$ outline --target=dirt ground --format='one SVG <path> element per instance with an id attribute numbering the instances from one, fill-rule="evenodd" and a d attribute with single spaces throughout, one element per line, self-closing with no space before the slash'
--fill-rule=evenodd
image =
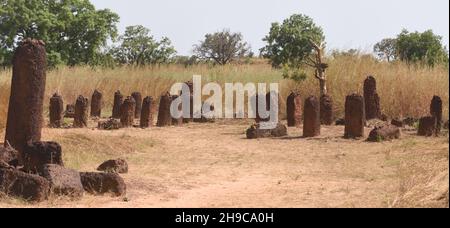
<path id="1" fill-rule="evenodd" d="M 401 139 L 390 142 L 370 143 L 360 140 L 347 140 L 342 138 L 344 130 L 342 126 L 322 127 L 322 136 L 308 139 L 302 138 L 302 128 L 289 128 L 289 136 L 282 138 L 251 140 L 245 139 L 245 129 L 250 125 L 249 121 L 218 121 L 217 123 L 199 124 L 189 124 L 179 127 L 140 129 L 136 128 L 113 131 L 101 131 L 94 129 L 43 129 L 43 140 L 55 140 L 63 146 L 65 166 L 83 171 L 94 171 L 99 164 L 107 159 L 124 158 L 128 160 L 130 173 L 122 175 L 127 184 L 127 193 L 126 197 L 114 198 L 107 196 L 94 196 L 87 194 L 79 201 L 53 197 L 47 202 L 36 204 L 30 204 L 17 199 L 0 197 L 0 207 L 202 207 L 288 207 L 449 207 L 449 142 L 448 135 L 437 138 L 427 138 L 415 136 L 415 131 L 404 131 Z"/>

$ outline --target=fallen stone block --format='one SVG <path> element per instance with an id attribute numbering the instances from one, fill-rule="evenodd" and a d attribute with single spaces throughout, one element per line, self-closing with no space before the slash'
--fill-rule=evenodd
<path id="1" fill-rule="evenodd" d="M 41 202 L 47 199 L 49 195 L 50 189 L 50 185 L 48 181 L 44 178 L 37 175 L 29 174 L 18 170 L 12 169 L 0 169 L 0 192 L 10 196 L 19 197 L 28 201 Z"/>
<path id="2" fill-rule="evenodd" d="M 101 171 L 111 173 L 128 173 L 128 166 L 127 162 L 123 159 L 119 159 L 115 160 L 110 160 L 106 161 L 100 165 L 97 169 L 99 171 Z"/>
<path id="3" fill-rule="evenodd" d="M 79 172 L 74 170 L 68 169 L 58 165 L 52 164 L 46 164 L 43 168 L 40 175 L 48 180 L 50 184 L 52 192 L 57 195 L 69 196 L 75 198 L 82 198 L 84 191 Z"/>
<path id="4" fill-rule="evenodd" d="M 379 142 L 388 140 L 399 139 L 401 135 L 401 131 L 400 130 L 397 126 L 391 125 L 386 125 L 382 126 L 376 127 L 370 132 L 368 139 L 368 141 L 373 142 Z"/>
<path id="5" fill-rule="evenodd" d="M 405 126 L 404 122 L 401 120 L 397 119 L 393 119 L 391 122 L 391 124 L 397 127 L 402 128 Z"/>
<path id="6" fill-rule="evenodd" d="M 64 115 L 65 118 L 75 118 L 75 105 L 71 104 L 67 104 L 69 105 L 66 105 L 66 109 Z"/>
<path id="7" fill-rule="evenodd" d="M 121 124 L 119 120 L 110 118 L 112 119 L 110 119 L 105 121 L 99 121 L 98 124 L 98 129 L 101 130 L 117 130 L 121 128 Z"/>
<path id="8" fill-rule="evenodd" d="M 284 124 L 278 123 L 275 128 L 271 129 L 267 129 L 261 128 L 261 124 L 255 124 L 250 127 L 246 132 L 247 139 L 267 138 L 272 137 L 282 137 L 287 135 L 287 128 Z"/>
<path id="9" fill-rule="evenodd" d="M 124 181 L 118 174 L 112 173 L 102 173 L 88 172 L 80 173 L 81 179 L 82 184 L 85 191 L 92 194 L 98 195 L 110 193 L 116 196 L 123 196 L 126 192 L 126 185 Z"/>
<path id="10" fill-rule="evenodd" d="M 62 151 L 61 147 L 58 143 L 54 142 L 37 142 L 33 143 L 28 143 L 24 150 L 23 157 L 24 155 L 24 171 L 34 173 L 39 173 L 46 164 L 56 164 L 62 166 L 64 166 L 62 158 Z"/>

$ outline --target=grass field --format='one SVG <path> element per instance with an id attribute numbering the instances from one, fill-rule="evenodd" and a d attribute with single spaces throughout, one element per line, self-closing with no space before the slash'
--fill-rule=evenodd
<path id="1" fill-rule="evenodd" d="M 298 83 L 283 79 L 279 70 L 272 69 L 265 61 L 256 61 L 256 64 L 217 66 L 199 65 L 188 67 L 177 65 L 160 66 L 141 68 L 94 69 L 87 67 L 63 68 L 49 72 L 47 78 L 46 98 L 45 105 L 48 106 L 48 100 L 54 92 L 58 92 L 63 96 L 65 103 L 73 103 L 78 95 L 83 95 L 90 98 L 95 89 L 99 89 L 104 95 L 106 114 L 112 110 L 113 95 L 116 90 L 121 90 L 122 94 L 130 94 L 135 91 L 139 91 L 144 95 L 150 95 L 156 98 L 161 94 L 169 89 L 174 82 L 183 82 L 191 79 L 194 74 L 203 76 L 205 82 L 212 81 L 221 83 L 240 82 L 279 82 L 282 101 L 281 111 L 283 115 L 285 99 L 291 90 L 298 89 L 305 98 L 310 95 L 318 95 L 319 88 L 317 80 L 311 75 L 306 81 Z M 344 109 L 345 96 L 353 92 L 361 92 L 364 79 L 369 75 L 375 76 L 378 83 L 378 92 L 381 97 L 382 111 L 390 117 L 418 117 L 428 114 L 430 101 L 433 95 L 438 95 L 442 97 L 444 104 L 444 119 L 448 119 L 449 95 L 449 73 L 447 68 L 423 68 L 413 67 L 400 63 L 391 64 L 383 62 L 378 62 L 371 58 L 363 57 L 349 57 L 343 56 L 335 59 L 329 59 L 330 67 L 327 73 L 329 91 L 334 100 L 336 116 L 342 117 Z M 0 129 L 5 127 L 7 108 L 10 91 L 11 70 L 0 71 Z"/>

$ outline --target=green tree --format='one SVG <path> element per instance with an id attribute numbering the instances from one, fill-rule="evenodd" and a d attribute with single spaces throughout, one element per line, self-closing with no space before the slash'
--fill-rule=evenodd
<path id="1" fill-rule="evenodd" d="M 390 38 L 386 38 L 374 45 L 374 52 L 377 54 L 380 59 L 385 59 L 389 62 L 390 62 L 396 59 L 397 55 L 396 51 L 397 39 Z"/>
<path id="2" fill-rule="evenodd" d="M 22 39 L 29 38 L 41 39 L 45 42 L 49 58 L 49 65 L 54 65 L 62 63 L 70 65 L 89 64 L 106 44 L 108 39 L 114 39 L 117 35 L 117 30 L 116 25 L 119 20 L 118 15 L 108 10 L 96 10 L 94 6 L 87 0 L 0 0 L 0 47 L 2 50 L 0 53 L 3 65 L 9 65 L 11 60 L 12 53 Z"/>
<path id="3" fill-rule="evenodd" d="M 307 77 L 303 68 L 307 66 L 315 69 L 315 77 L 320 81 L 320 89 L 321 95 L 327 94 L 326 77 L 326 70 L 329 66 L 323 61 L 325 44 L 324 42 L 325 38 L 321 27 L 317 26 L 311 18 L 305 15 L 300 14 L 296 14 L 285 20 L 281 24 L 277 23 L 273 23 L 269 33 L 263 40 L 267 43 L 265 47 L 260 50 L 263 56 L 270 59 L 273 67 L 279 68 L 283 68 L 285 72 L 283 76 L 296 80 L 301 80 Z"/>
<path id="4" fill-rule="evenodd" d="M 404 29 L 397 37 L 396 47 L 396 51 L 399 59 L 408 63 L 423 63 L 429 66 L 434 66 L 438 64 L 448 64 L 448 53 L 445 46 L 442 43 L 442 37 L 434 34 L 432 30 L 428 30 L 422 33 L 416 32 L 411 33 Z"/>
<path id="5" fill-rule="evenodd" d="M 204 60 L 211 60 L 220 65 L 224 65 L 230 62 L 247 56 L 252 54 L 250 46 L 244 41 L 241 33 L 233 33 L 228 30 L 224 29 L 223 31 L 205 35 L 205 39 L 198 44 L 199 45 L 194 45 L 194 51 L 195 55 Z"/>
<path id="6" fill-rule="evenodd" d="M 176 52 L 169 39 L 164 36 L 160 41 L 156 41 L 150 34 L 150 30 L 140 25 L 132 26 L 127 27 L 125 33 L 119 37 L 119 45 L 111 50 L 113 57 L 121 64 L 140 65 L 138 66 L 153 64 L 168 63 Z"/>

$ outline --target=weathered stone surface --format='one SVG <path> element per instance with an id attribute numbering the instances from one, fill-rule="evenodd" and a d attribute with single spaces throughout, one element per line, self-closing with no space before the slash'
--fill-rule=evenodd
<path id="1" fill-rule="evenodd" d="M 121 128 L 121 122 L 116 119 L 111 118 L 105 121 L 99 121 L 98 124 L 98 129 L 101 130 L 117 130 Z"/>
<path id="2" fill-rule="evenodd" d="M 366 122 L 365 117 L 365 104 L 364 99 L 361 95 L 356 94 L 348 95 L 346 99 L 345 110 L 345 131 L 344 138 L 355 138 L 364 137 L 364 127 Z"/>
<path id="3" fill-rule="evenodd" d="M 75 116 L 74 120 L 73 127 L 78 128 L 82 128 L 87 127 L 88 123 L 88 115 L 89 103 L 88 99 L 80 95 L 77 99 L 75 106 Z"/>
<path id="4" fill-rule="evenodd" d="M 11 147 L 7 145 L 6 147 L 2 145 L 0 145 L 0 161 L 2 161 L 8 164 L 13 166 L 17 166 L 18 160 L 18 155 L 19 157 L 18 151 Z"/>
<path id="5" fill-rule="evenodd" d="M 267 138 L 272 137 L 282 137 L 287 135 L 287 128 L 284 124 L 278 123 L 274 129 L 261 129 L 261 124 L 255 124 L 250 127 L 246 132 L 247 139 Z"/>
<path id="6" fill-rule="evenodd" d="M 63 124 L 64 122 L 63 118 L 64 108 L 63 100 L 61 96 L 59 94 L 55 93 L 50 99 L 49 111 L 50 123 L 50 127 L 56 128 L 60 128 Z"/>
<path id="7" fill-rule="evenodd" d="M 401 120 L 397 119 L 393 119 L 391 122 L 391 124 L 397 127 L 402 128 L 404 127 L 404 122 Z"/>
<path id="8" fill-rule="evenodd" d="M 151 96 L 147 96 L 149 97 L 144 98 L 142 106 L 140 123 L 140 127 L 143 128 L 147 128 L 152 126 L 153 124 L 153 114 L 154 106 L 155 106 L 153 98 Z"/>
<path id="9" fill-rule="evenodd" d="M 112 173 L 103 173 L 85 172 L 80 173 L 81 179 L 82 184 L 85 191 L 92 194 L 103 194 L 110 193 L 116 196 L 121 196 L 126 194 L 126 185 L 124 181 L 118 174 Z"/>
<path id="10" fill-rule="evenodd" d="M 44 42 L 30 39 L 26 39 L 20 43 L 15 52 L 13 58 L 13 71 L 6 128 L 5 138 L 5 142 L 8 141 L 19 153 L 19 159 L 21 162 L 21 154 L 25 146 L 28 141 L 40 141 L 41 137 L 41 131 L 43 123 L 43 105 L 45 90 L 46 77 L 47 59 L 45 46 Z"/>
<path id="11" fill-rule="evenodd" d="M 24 150 L 23 157 L 24 155 L 24 163 L 23 163 L 25 171 L 35 173 L 39 173 L 43 169 L 46 164 L 56 164 L 64 167 L 62 156 L 62 151 L 61 147 L 58 143 L 54 142 L 35 142 L 33 143 L 28 143 Z"/>
<path id="12" fill-rule="evenodd" d="M 305 100 L 304 107 L 304 113 L 303 136 L 306 137 L 312 137 L 319 136 L 321 131 L 320 110 L 320 104 L 318 99 L 314 96 L 310 96 Z"/>
<path id="13" fill-rule="evenodd" d="M 365 108 L 366 120 L 377 119 L 381 119 L 382 115 L 381 112 L 379 95 L 377 94 L 377 90 L 376 79 L 372 76 L 368 76 L 364 83 L 364 94 Z"/>
<path id="14" fill-rule="evenodd" d="M 75 105 L 71 104 L 67 104 L 66 107 L 66 109 L 64 115 L 65 118 L 75 118 Z"/>
<path id="15" fill-rule="evenodd" d="M 396 126 L 387 124 L 387 125 L 377 127 L 370 132 L 368 139 L 368 141 L 373 142 L 379 142 L 388 140 L 399 139 L 401 135 L 401 133 L 400 129 Z"/>
<path id="16" fill-rule="evenodd" d="M 128 173 L 128 166 L 127 162 L 123 159 L 119 159 L 115 160 L 110 160 L 106 161 L 100 165 L 97 169 L 99 171 L 107 172 L 112 173 Z"/>
<path id="17" fill-rule="evenodd" d="M 436 135 L 440 134 L 442 126 L 442 117 L 443 113 L 442 108 L 442 99 L 438 96 L 434 96 L 431 102 L 430 107 L 430 115 L 436 118 Z"/>
<path id="18" fill-rule="evenodd" d="M 321 124 L 326 125 L 333 125 L 334 121 L 333 102 L 332 97 L 328 95 L 322 95 L 320 99 L 320 112 Z"/>
<path id="19" fill-rule="evenodd" d="M 182 116 L 179 118 L 172 118 L 172 125 L 176 126 L 180 126 L 183 125 L 183 118 Z M 177 95 L 173 95 L 172 98 L 172 102 L 177 99 L 178 99 L 179 96 Z M 182 112 L 182 105 L 180 104 L 178 108 L 178 110 Z"/>
<path id="20" fill-rule="evenodd" d="M 335 125 L 338 126 L 344 126 L 345 124 L 345 119 L 344 118 L 340 118 L 336 120 Z"/>
<path id="21" fill-rule="evenodd" d="M 417 123 L 419 122 L 419 119 L 411 117 L 408 117 L 403 119 L 403 124 L 408 126 L 412 127 Z"/>
<path id="22" fill-rule="evenodd" d="M 419 120 L 419 124 L 418 135 L 421 136 L 426 136 L 428 137 L 437 135 L 437 120 L 436 118 L 432 116 L 427 116 L 429 117 L 424 117 Z"/>
<path id="23" fill-rule="evenodd" d="M 101 117 L 101 113 L 103 104 L 103 95 L 97 90 L 96 89 L 92 95 L 91 104 L 90 116 L 93 117 Z"/>
<path id="24" fill-rule="evenodd" d="M 449 129 L 449 125 L 450 123 L 448 119 L 444 124 L 443 128 L 448 130 Z"/>
<path id="25" fill-rule="evenodd" d="M 44 178 L 37 175 L 29 174 L 13 169 L 0 169 L 0 191 L 7 195 L 18 197 L 22 198 L 29 201 L 40 202 L 44 201 L 48 198 L 50 189 L 50 185 L 48 181 Z"/>
<path id="26" fill-rule="evenodd" d="M 290 92 L 292 93 L 288 96 L 286 105 L 287 109 L 287 122 L 289 127 L 298 127 L 301 125 L 302 117 L 302 106 L 301 108 L 302 103 L 301 98 L 299 93 L 295 92 Z"/>
<path id="27" fill-rule="evenodd" d="M 172 99 L 171 95 L 167 92 L 167 93 L 161 96 L 160 101 L 158 116 L 157 126 L 159 127 L 163 127 L 172 125 L 172 117 L 170 111 L 170 107 L 172 100 Z"/>
<path id="28" fill-rule="evenodd" d="M 125 128 L 132 127 L 133 127 L 134 120 L 135 110 L 136 103 L 133 97 L 129 96 L 124 101 L 121 107 L 121 118 L 120 116 L 121 127 Z"/>
<path id="29" fill-rule="evenodd" d="M 121 112 L 120 112 L 122 104 L 123 104 L 123 96 L 120 91 L 116 91 L 114 95 L 114 101 L 113 105 L 112 118 L 119 119 L 120 119 L 121 115 Z"/>
<path id="30" fill-rule="evenodd" d="M 139 92 L 133 92 L 131 96 L 134 98 L 136 104 L 135 105 L 135 116 L 133 116 L 137 119 L 139 119 L 141 118 L 142 102 L 143 102 L 142 98 L 142 94 Z"/>
<path id="31" fill-rule="evenodd" d="M 15 168 L 6 162 L 2 160 L 0 160 L 0 169 L 13 169 Z"/>
<path id="32" fill-rule="evenodd" d="M 45 165 L 40 173 L 40 175 L 48 180 L 50 184 L 51 190 L 54 194 L 58 195 L 69 196 L 75 198 L 79 198 L 83 196 L 84 191 L 79 172 L 74 170 L 68 169 L 58 165 L 52 164 Z"/>

